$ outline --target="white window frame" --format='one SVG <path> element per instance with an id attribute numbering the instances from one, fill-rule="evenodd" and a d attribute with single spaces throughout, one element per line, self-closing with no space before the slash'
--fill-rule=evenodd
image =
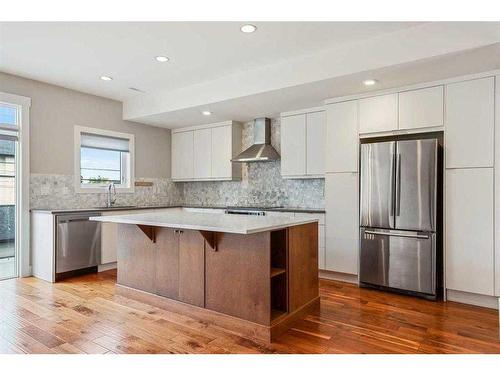
<path id="1" fill-rule="evenodd" d="M 0 92 L 0 102 L 4 102 L 13 105 L 18 106 L 18 126 L 9 128 L 2 127 L 3 132 L 11 130 L 17 134 L 18 138 L 18 144 L 16 150 L 16 205 L 20 205 L 16 210 L 16 253 L 17 277 L 26 277 L 31 275 L 30 252 L 30 210 L 29 206 L 30 202 L 30 156 L 29 152 L 30 116 L 31 98 L 8 93 Z"/>
<path id="2" fill-rule="evenodd" d="M 100 129 L 76 125 L 74 129 L 74 174 L 75 192 L 80 193 L 102 193 L 106 192 L 107 187 L 103 186 L 95 187 L 96 186 L 83 187 L 80 180 L 81 172 L 81 133 L 88 133 L 103 136 L 118 138 L 128 139 L 129 143 L 129 154 L 130 164 L 128 174 L 129 185 L 128 187 L 116 185 L 116 189 L 117 193 L 134 193 L 135 177 L 135 151 L 134 142 L 135 138 L 133 134 L 124 133 Z"/>

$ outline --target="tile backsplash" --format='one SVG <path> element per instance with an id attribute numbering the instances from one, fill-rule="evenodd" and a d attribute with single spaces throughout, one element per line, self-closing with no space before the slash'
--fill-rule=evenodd
<path id="1" fill-rule="evenodd" d="M 153 186 L 135 186 L 135 193 L 123 193 L 117 194 L 116 205 L 138 205 L 142 206 L 155 205 L 185 204 L 190 205 L 208 205 L 225 206 L 229 205 L 305 207 L 310 208 L 324 208 L 324 179 L 282 179 L 280 171 L 280 161 L 243 164 L 242 181 L 218 181 L 174 183 L 170 179 L 162 178 L 149 178 L 143 180 L 153 182 Z M 32 174 L 30 184 L 30 208 L 49 208 L 54 209 L 99 207 L 106 204 L 106 194 L 84 193 L 75 193 L 73 175 L 43 174 Z M 253 121 L 243 125 L 242 138 L 242 146 L 245 149 L 253 143 Z M 272 119 L 271 143 L 280 153 L 280 124 L 279 119 Z"/>
<path id="2" fill-rule="evenodd" d="M 30 185 L 30 204 L 31 208 L 48 208 L 53 209 L 82 208 L 103 207 L 106 203 L 107 195 L 104 193 L 76 193 L 74 187 L 74 182 L 73 175 L 41 174 L 31 174 Z M 116 195 L 116 205 L 138 205 L 142 206 L 178 204 L 182 201 L 182 191 L 179 186 L 168 179 L 161 179 L 149 178 L 144 180 L 153 182 L 153 186 L 136 186 L 134 193 L 121 193 Z"/>

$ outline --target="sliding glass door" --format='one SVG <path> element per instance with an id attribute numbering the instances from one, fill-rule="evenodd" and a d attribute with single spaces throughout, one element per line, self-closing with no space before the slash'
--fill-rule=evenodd
<path id="1" fill-rule="evenodd" d="M 18 242 L 17 240 L 19 211 L 18 206 L 19 190 L 17 177 L 18 173 L 17 152 L 19 147 L 18 142 L 18 128 L 19 110 L 17 106 L 0 102 L 0 280 L 18 276 Z"/>

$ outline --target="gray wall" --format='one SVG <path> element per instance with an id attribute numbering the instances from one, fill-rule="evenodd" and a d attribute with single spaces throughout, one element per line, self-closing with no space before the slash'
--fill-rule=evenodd
<path id="1" fill-rule="evenodd" d="M 0 91 L 30 97 L 32 101 L 31 112 L 30 149 L 31 173 L 71 175 L 75 172 L 73 162 L 74 152 L 73 137 L 75 125 L 85 126 L 128 133 L 135 134 L 135 177 L 160 178 L 170 177 L 170 130 L 153 127 L 122 120 L 122 103 L 117 101 L 87 94 L 53 85 L 0 72 Z"/>

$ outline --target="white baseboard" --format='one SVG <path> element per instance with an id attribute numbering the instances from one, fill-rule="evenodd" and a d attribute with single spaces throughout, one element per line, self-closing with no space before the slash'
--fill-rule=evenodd
<path id="1" fill-rule="evenodd" d="M 98 272 L 101 272 L 117 268 L 117 263 L 115 262 L 111 262 L 113 263 L 101 264 L 103 265 L 98 265 Z"/>
<path id="2" fill-rule="evenodd" d="M 499 310 L 499 305 L 500 299 L 497 297 L 478 294 L 466 292 L 447 289 L 447 300 L 472 305 L 490 308 Z"/>
<path id="3" fill-rule="evenodd" d="M 347 283 L 358 284 L 358 276 L 356 275 L 337 272 L 324 270 L 319 270 L 319 277 L 323 279 L 338 281 L 347 282 Z"/>

